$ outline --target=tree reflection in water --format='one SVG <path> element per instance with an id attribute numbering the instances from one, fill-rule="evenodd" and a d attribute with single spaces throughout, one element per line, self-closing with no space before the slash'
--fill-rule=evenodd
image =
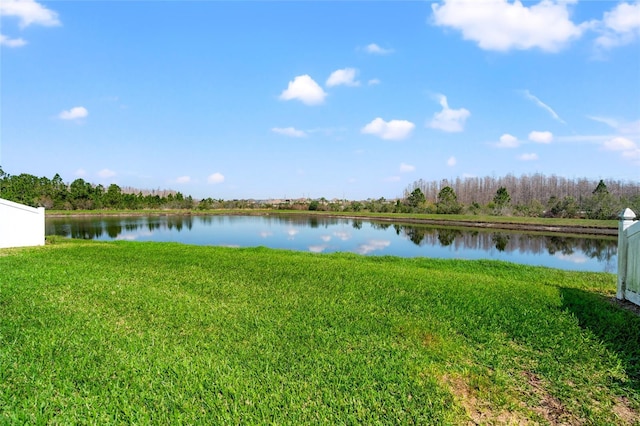
<path id="1" fill-rule="evenodd" d="M 496 251 L 506 254 L 515 253 L 529 255 L 548 255 L 577 262 L 584 258 L 594 259 L 605 265 L 605 270 L 615 270 L 615 260 L 617 249 L 616 237 L 600 237 L 535 234 L 525 234 L 516 232 L 443 227 L 413 224 L 401 224 L 388 221 L 372 221 L 320 216 L 292 216 L 270 215 L 257 217 L 237 216 L 179 216 L 157 215 L 153 216 L 119 217 L 71 217 L 46 219 L 46 234 L 64 236 L 79 239 L 135 239 L 143 235 L 148 240 L 163 241 L 163 237 L 171 241 L 183 241 L 182 235 L 221 233 L 244 238 L 245 245 L 253 244 L 245 232 L 250 226 L 272 228 L 285 227 L 289 230 L 307 228 L 323 233 L 323 249 L 331 242 L 333 251 L 346 250 L 339 244 L 352 238 L 332 238 L 329 236 L 345 233 L 341 231 L 331 231 L 327 229 L 350 227 L 354 230 L 353 239 L 365 234 L 377 242 L 380 249 L 390 253 L 395 245 L 390 242 L 382 246 L 379 242 L 391 239 L 388 231 L 421 247 L 447 247 L 454 251 L 474 250 L 487 252 Z M 255 240 L 255 245 L 264 245 L 265 239 Z M 307 249 L 307 245 L 295 249 Z M 238 244 L 231 240 L 228 244 Z"/>

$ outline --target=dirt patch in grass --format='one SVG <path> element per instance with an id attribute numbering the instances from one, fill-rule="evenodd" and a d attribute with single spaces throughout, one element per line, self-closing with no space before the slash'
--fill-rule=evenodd
<path id="1" fill-rule="evenodd" d="M 528 407 L 533 411 L 539 415 L 552 425 L 582 425 L 586 422 L 578 418 L 568 411 L 560 401 L 549 393 L 545 388 L 540 378 L 531 372 L 526 371 L 521 374 L 527 382 L 535 397 L 539 399 L 538 406 L 532 407 Z"/>
<path id="2" fill-rule="evenodd" d="M 506 410 L 500 410 L 493 407 L 491 403 L 478 397 L 477 391 L 471 387 L 463 377 L 446 375 L 441 378 L 449 389 L 457 403 L 461 405 L 469 418 L 468 425 L 485 425 L 489 424 L 494 425 L 527 425 L 531 422 L 520 413 L 510 412 Z"/>
<path id="3" fill-rule="evenodd" d="M 635 425 L 640 424 L 640 413 L 636 411 L 631 408 L 629 400 L 625 397 L 617 397 L 612 410 L 621 421 L 622 424 L 631 425 Z"/>

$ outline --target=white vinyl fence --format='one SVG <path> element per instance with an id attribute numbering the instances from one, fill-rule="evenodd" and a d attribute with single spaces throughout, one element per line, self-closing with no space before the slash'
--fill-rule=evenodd
<path id="1" fill-rule="evenodd" d="M 636 214 L 631 209 L 627 208 L 621 213 L 620 217 L 618 237 L 618 269 L 617 298 L 621 300 L 628 300 L 640 306 L 640 221 L 636 221 Z"/>
<path id="2" fill-rule="evenodd" d="M 31 246 L 45 245 L 45 209 L 41 207 L 39 208 L 34 208 L 0 198 L 0 248 Z"/>

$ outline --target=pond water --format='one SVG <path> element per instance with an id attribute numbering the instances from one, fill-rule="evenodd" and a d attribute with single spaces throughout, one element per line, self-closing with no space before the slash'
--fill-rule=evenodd
<path id="1" fill-rule="evenodd" d="M 617 241 L 615 237 L 568 236 L 495 230 L 464 229 L 341 218 L 332 218 L 317 216 L 152 216 L 118 217 L 71 217 L 46 219 L 46 234 L 84 239 L 174 242 L 189 244 L 240 247 L 258 246 L 323 253 L 341 251 L 369 255 L 391 255 L 405 257 L 421 257 L 472 259 L 493 259 L 572 270 L 598 271 L 615 273 L 617 268 Z"/>

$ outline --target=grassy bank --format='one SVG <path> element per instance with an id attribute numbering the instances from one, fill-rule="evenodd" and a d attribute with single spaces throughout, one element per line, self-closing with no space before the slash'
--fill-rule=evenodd
<path id="1" fill-rule="evenodd" d="M 616 287 L 614 274 L 569 272 L 497 262 L 365 257 L 344 253 L 324 255 L 257 248 L 241 249 L 190 246 L 164 243 L 90 242 L 54 239 L 52 244 L 37 248 L 0 250 L 0 423 L 53 423 L 266 424 L 445 424 L 538 422 L 544 424 L 632 424 L 640 421 L 640 317 L 609 303 Z"/>

